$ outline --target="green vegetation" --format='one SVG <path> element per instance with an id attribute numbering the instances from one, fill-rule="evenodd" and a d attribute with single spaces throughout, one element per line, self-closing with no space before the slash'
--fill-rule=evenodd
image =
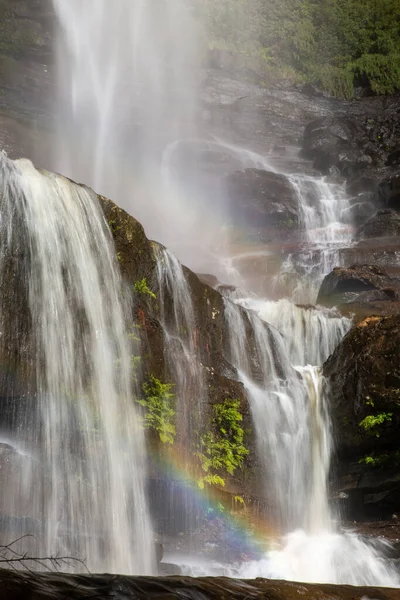
<path id="1" fill-rule="evenodd" d="M 135 282 L 134 287 L 135 291 L 142 294 L 146 294 L 153 298 L 154 299 L 156 299 L 156 294 L 148 287 L 146 278 L 143 278 L 142 280 Z"/>
<path id="2" fill-rule="evenodd" d="M 248 450 L 244 445 L 244 431 L 242 427 L 242 415 L 240 411 L 240 401 L 228 399 L 222 403 L 214 405 L 210 431 L 201 435 L 199 450 L 196 454 L 200 464 L 201 470 L 205 473 L 198 482 L 199 488 L 204 488 L 205 484 L 225 486 L 224 474 L 234 474 L 236 469 L 242 466 L 244 459 L 248 454 Z"/>
<path id="3" fill-rule="evenodd" d="M 383 412 L 376 415 L 368 415 L 359 423 L 359 427 L 363 428 L 367 433 L 375 436 L 376 437 L 380 437 L 379 426 L 384 423 L 392 420 L 393 413 L 385 413 Z"/>
<path id="4" fill-rule="evenodd" d="M 249 66 L 264 74 L 264 80 L 274 77 L 288 77 L 300 82 L 317 84 L 332 94 L 343 97 L 352 97 L 355 86 L 369 87 L 374 93 L 383 94 L 393 93 L 400 88 L 400 0 L 206 0 L 206 16 L 211 47 L 229 51 L 241 56 Z"/>
<path id="5" fill-rule="evenodd" d="M 163 443 L 173 444 L 175 440 L 176 430 L 174 423 L 175 417 L 175 396 L 172 392 L 173 384 L 167 383 L 163 383 L 158 379 L 151 375 L 149 381 L 143 384 L 142 388 L 146 398 L 136 401 L 146 409 L 143 419 L 144 428 L 151 430 L 158 435 L 159 439 Z"/>
<path id="6" fill-rule="evenodd" d="M 400 451 L 396 450 L 396 451 L 387 452 L 377 455 L 369 455 L 362 457 L 359 461 L 360 464 L 364 464 L 368 465 L 372 467 L 379 467 L 383 466 L 388 467 L 398 467 L 400 464 Z"/>
<path id="7" fill-rule="evenodd" d="M 37 41 L 34 34 L 26 26 L 23 19 L 17 19 L 15 15 L 15 11 L 12 0 L 0 0 L 0 59 L 4 62 L 4 56 L 17 58 L 26 51 L 29 46 L 34 45 Z"/>

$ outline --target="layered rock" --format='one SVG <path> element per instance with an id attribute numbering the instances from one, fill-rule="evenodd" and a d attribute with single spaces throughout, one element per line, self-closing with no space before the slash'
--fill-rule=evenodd
<path id="1" fill-rule="evenodd" d="M 394 211 L 389 209 L 379 211 L 368 219 L 364 224 L 360 226 L 356 232 L 355 237 L 356 240 L 385 237 L 394 237 L 400 235 L 400 215 Z"/>
<path id="2" fill-rule="evenodd" d="M 400 283 L 391 278 L 384 269 L 371 265 L 356 264 L 347 268 L 343 267 L 335 267 L 332 272 L 325 276 L 320 289 L 317 300 L 317 304 L 331 306 L 344 304 L 377 301 L 382 300 L 384 301 L 397 299 L 397 289 Z"/>
<path id="3" fill-rule="evenodd" d="M 331 391 L 332 415 L 337 446 L 339 482 L 339 489 L 349 494 L 354 511 L 358 516 L 378 515 L 386 517 L 400 509 L 400 477 L 398 469 L 400 462 L 400 440 L 398 434 L 400 423 L 400 315 L 384 317 L 369 317 L 357 325 L 349 332 L 323 366 L 324 374 L 328 377 Z"/>
<path id="4" fill-rule="evenodd" d="M 346 175 L 352 172 L 360 171 L 372 163 L 372 159 L 360 149 L 355 141 L 360 134 L 360 127 L 356 119 L 346 117 L 322 117 L 311 122 L 307 125 L 304 132 L 303 147 L 303 152 L 306 157 L 313 160 L 315 168 L 327 174 L 333 167 L 338 168 L 341 173 Z"/>
<path id="5" fill-rule="evenodd" d="M 235 172 L 227 178 L 227 185 L 230 211 L 233 219 L 242 224 L 246 224 L 251 227 L 256 227 L 261 230 L 264 242 L 279 239 L 285 239 L 292 235 L 299 227 L 298 201 L 294 190 L 286 176 L 272 172 L 253 168 Z"/>

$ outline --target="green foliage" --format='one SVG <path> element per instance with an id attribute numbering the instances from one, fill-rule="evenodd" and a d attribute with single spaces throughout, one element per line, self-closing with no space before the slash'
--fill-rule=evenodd
<path id="1" fill-rule="evenodd" d="M 369 455 L 362 457 L 359 461 L 360 464 L 364 464 L 368 465 L 372 467 L 379 467 L 383 466 L 388 467 L 398 467 L 400 464 L 400 451 L 396 451 L 392 452 L 384 453 L 377 455 Z"/>
<path id="2" fill-rule="evenodd" d="M 146 294 L 153 298 L 154 299 L 156 299 L 156 296 L 154 292 L 148 287 L 146 278 L 143 278 L 142 280 L 135 282 L 134 287 L 135 291 L 142 294 Z"/>
<path id="3" fill-rule="evenodd" d="M 175 417 L 175 396 L 172 392 L 173 384 L 167 383 L 163 383 L 151 374 L 149 381 L 144 383 L 142 387 L 146 398 L 136 401 L 146 409 L 143 419 L 144 427 L 157 433 L 162 443 L 173 444 L 175 440 L 176 430 L 174 423 Z"/>
<path id="4" fill-rule="evenodd" d="M 240 401 L 228 399 L 222 403 L 214 405 L 210 431 L 201 436 L 199 450 L 196 454 L 200 464 L 201 470 L 205 473 L 198 482 L 199 487 L 203 488 L 205 484 L 223 486 L 225 485 L 224 474 L 233 474 L 237 468 L 241 467 L 248 451 L 244 444 L 244 431 L 242 425 L 242 415 L 240 411 Z"/>
<path id="5" fill-rule="evenodd" d="M 4 55 L 8 57 L 18 58 L 26 51 L 28 47 L 34 44 L 36 40 L 34 35 L 25 24 L 23 19 L 17 19 L 15 13 L 12 0 L 0 0 L 0 56 L 1 62 L 4 62 Z"/>
<path id="6" fill-rule="evenodd" d="M 377 437 L 380 437 L 380 433 L 377 428 L 384 423 L 388 421 L 392 421 L 393 413 L 380 413 L 376 415 L 369 415 L 364 418 L 358 425 L 368 433 Z"/>
<path id="7" fill-rule="evenodd" d="M 360 82 L 364 85 L 368 84 L 373 92 L 381 94 L 392 93 L 400 88 L 400 0 L 205 0 L 210 46 L 230 51 L 248 57 L 256 68 L 262 68 L 267 75 L 287 77 L 291 70 L 298 82 L 314 82 L 336 96 L 351 97 L 354 92 L 354 86 Z"/>

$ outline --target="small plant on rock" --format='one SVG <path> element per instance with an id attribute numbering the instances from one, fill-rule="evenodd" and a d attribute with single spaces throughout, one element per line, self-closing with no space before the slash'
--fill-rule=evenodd
<path id="1" fill-rule="evenodd" d="M 213 414 L 211 422 L 211 431 L 203 434 L 200 439 L 199 449 L 196 455 L 199 461 L 201 469 L 205 474 L 199 479 L 198 484 L 200 488 L 204 488 L 205 484 L 225 486 L 224 474 L 233 474 L 237 468 L 241 467 L 248 451 L 244 444 L 244 431 L 242 425 L 243 418 L 240 409 L 240 400 L 227 399 L 222 403 L 213 406 Z"/>
<path id="2" fill-rule="evenodd" d="M 135 282 L 134 287 L 135 291 L 141 294 L 146 294 L 153 298 L 154 299 L 156 299 L 156 295 L 148 286 L 146 278 L 144 278 L 140 280 Z"/>
<path id="3" fill-rule="evenodd" d="M 158 434 L 160 441 L 163 443 L 173 444 L 175 440 L 176 430 L 174 422 L 175 418 L 175 396 L 172 392 L 173 384 L 169 383 L 163 383 L 151 374 L 149 381 L 143 384 L 142 388 L 145 395 L 145 398 L 136 401 L 146 409 L 143 419 L 144 427 Z"/>

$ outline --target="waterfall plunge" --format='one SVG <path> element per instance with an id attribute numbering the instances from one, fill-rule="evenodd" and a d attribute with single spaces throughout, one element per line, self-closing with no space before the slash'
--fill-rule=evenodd
<path id="1" fill-rule="evenodd" d="M 35 462 L 14 472 L 9 488 L 2 491 L 3 512 L 25 518 L 26 494 L 30 497 L 29 510 L 40 525 L 34 545 L 34 556 L 66 555 L 84 560 L 90 570 L 141 574 L 150 573 L 153 567 L 151 527 L 145 501 L 144 478 L 143 434 L 137 420 L 133 402 L 130 350 L 127 339 L 123 292 L 112 242 L 96 197 L 91 191 L 72 183 L 63 177 L 36 171 L 29 161 L 9 161 L 3 153 L 0 157 L 1 239 L 1 274 L 6 286 L 4 264 L 14 248 L 23 248 L 29 254 L 24 264 L 17 263 L 15 270 L 21 270 L 27 292 L 31 324 L 35 350 L 33 359 L 36 372 L 36 388 L 26 425 L 22 414 L 16 419 L 21 423 L 16 442 L 24 440 Z"/>
<path id="2" fill-rule="evenodd" d="M 230 332 L 229 359 L 238 369 L 239 375 L 244 384 L 252 411 L 258 446 L 258 453 L 262 461 L 266 497 L 272 500 L 274 522 L 278 527 L 280 538 L 274 541 L 275 546 L 263 560 L 242 565 L 235 574 L 246 578 L 267 577 L 313 582 L 344 583 L 358 585 L 400 586 L 400 580 L 396 569 L 383 560 L 387 544 L 377 541 L 368 544 L 355 534 L 338 530 L 328 504 L 328 480 L 332 448 L 328 399 L 320 369 L 305 363 L 292 367 L 293 360 L 307 361 L 312 357 L 324 360 L 323 352 L 332 352 L 340 336 L 350 327 L 350 321 L 334 315 L 310 315 L 309 310 L 292 306 L 289 320 L 282 310 L 282 302 L 268 303 L 247 299 L 235 301 L 250 308 L 248 315 L 253 331 L 257 361 L 261 366 L 263 381 L 254 381 L 248 359 L 246 329 L 242 313 L 232 301 L 226 300 L 225 315 Z M 313 329 L 320 346 L 318 353 L 311 347 L 300 353 L 301 345 Z M 283 325 L 284 335 L 266 325 L 269 316 L 275 319 L 277 327 Z M 253 310 L 258 309 L 262 319 Z"/>

